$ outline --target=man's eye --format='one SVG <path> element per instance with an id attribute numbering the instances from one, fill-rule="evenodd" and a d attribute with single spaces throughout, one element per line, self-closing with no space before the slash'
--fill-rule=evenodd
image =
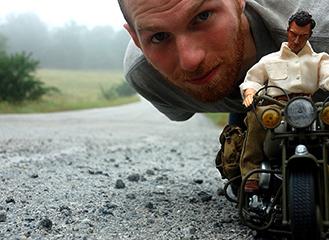
<path id="1" fill-rule="evenodd" d="M 157 44 L 165 40 L 169 37 L 169 34 L 164 32 L 160 32 L 155 34 L 154 34 L 151 39 L 151 42 Z"/>
<path id="2" fill-rule="evenodd" d="M 208 19 L 212 14 L 213 13 L 209 11 L 206 11 L 202 12 L 196 16 L 196 22 L 202 22 L 208 20 Z"/>

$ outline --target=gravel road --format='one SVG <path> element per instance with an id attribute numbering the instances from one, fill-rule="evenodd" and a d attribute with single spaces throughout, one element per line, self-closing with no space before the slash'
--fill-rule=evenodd
<path id="1" fill-rule="evenodd" d="M 228 239 L 240 240 L 253 239 L 249 229 L 239 224 L 236 206 L 217 193 L 223 184 L 213 162 L 217 149 L 218 130 L 202 115 L 197 115 L 190 120 L 182 123 L 171 122 L 145 101 L 134 104 L 111 108 L 59 113 L 23 115 L 0 115 L 0 239 L 153 239 Z"/>

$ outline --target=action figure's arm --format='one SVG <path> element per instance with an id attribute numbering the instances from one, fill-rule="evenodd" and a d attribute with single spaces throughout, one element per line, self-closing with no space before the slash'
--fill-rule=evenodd
<path id="1" fill-rule="evenodd" d="M 253 99 L 253 97 L 258 90 L 265 85 L 265 84 L 268 79 L 268 75 L 265 66 L 264 61 L 261 60 L 250 69 L 247 73 L 244 81 L 240 86 L 241 96 L 242 94 L 243 100 L 243 104 L 247 107 L 252 103 Z"/>
<path id="2" fill-rule="evenodd" d="M 251 105 L 253 101 L 253 96 L 255 95 L 256 91 L 255 89 L 251 88 L 246 88 L 248 89 L 244 90 L 243 95 L 243 105 L 245 105 L 247 107 Z"/>
<path id="3" fill-rule="evenodd" d="M 319 69 L 319 85 L 321 89 L 325 89 L 323 90 L 329 91 L 329 55 L 325 53 L 324 53 L 321 59 Z"/>

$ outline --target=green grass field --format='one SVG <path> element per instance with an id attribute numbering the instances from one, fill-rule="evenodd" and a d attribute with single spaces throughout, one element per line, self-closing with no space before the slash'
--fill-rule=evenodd
<path id="1" fill-rule="evenodd" d="M 107 107 L 125 104 L 137 101 L 139 100 L 138 96 L 128 97 L 123 97 L 112 100 L 107 100 L 102 96 L 101 87 L 104 89 L 108 89 L 117 84 L 120 84 L 123 80 L 122 72 L 116 71 L 94 71 L 72 70 L 61 70 L 39 69 L 36 74 L 39 80 L 45 83 L 46 86 L 55 87 L 61 92 L 45 96 L 38 101 L 29 101 L 17 104 L 0 103 L 0 113 L 25 113 L 50 112 L 85 109 L 92 108 Z M 228 114 L 222 113 L 207 113 L 206 116 L 218 126 L 222 126 L 226 124 Z"/>
<path id="2" fill-rule="evenodd" d="M 101 95 L 101 87 L 107 89 L 123 81 L 123 77 L 121 72 L 109 71 L 104 71 L 60 70 L 41 69 L 37 71 L 36 75 L 38 79 L 45 83 L 46 86 L 56 87 L 60 92 L 45 96 L 38 101 L 25 102 L 20 104 L 16 104 L 0 103 L 0 113 L 21 113 L 48 112 L 74 110 L 91 108 L 106 107 L 124 104 L 136 101 L 138 101 L 138 96 L 120 98 L 108 101 Z"/>
<path id="3" fill-rule="evenodd" d="M 221 127 L 226 125 L 227 123 L 228 117 L 228 113 L 206 113 L 205 115 L 216 125 Z"/>

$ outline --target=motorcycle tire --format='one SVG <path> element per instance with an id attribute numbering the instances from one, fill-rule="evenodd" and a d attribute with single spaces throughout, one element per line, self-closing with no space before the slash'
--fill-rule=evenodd
<path id="1" fill-rule="evenodd" d="M 288 198 L 289 214 L 291 222 L 292 238 L 294 240 L 301 240 L 320 239 L 317 224 L 316 210 L 315 183 L 315 179 L 314 174 L 311 170 L 304 168 L 300 168 L 296 167 L 290 172 L 288 190 Z"/>

